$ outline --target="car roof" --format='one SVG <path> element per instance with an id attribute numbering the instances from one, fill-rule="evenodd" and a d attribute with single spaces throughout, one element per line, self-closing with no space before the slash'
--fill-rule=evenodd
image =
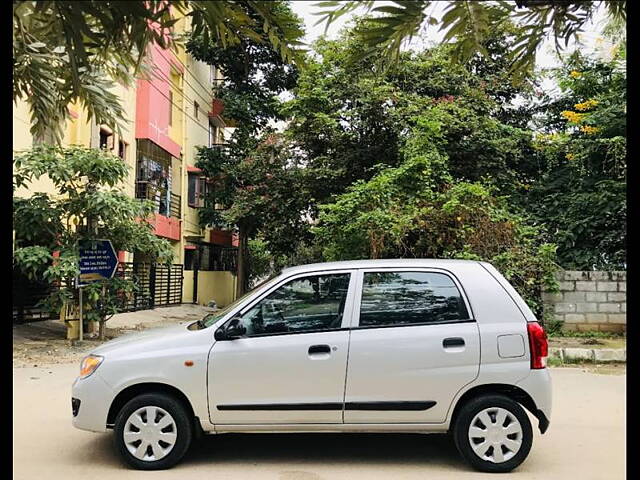
<path id="1" fill-rule="evenodd" d="M 292 273 L 303 273 L 308 271 L 325 270 L 354 269 L 377 268 L 398 268 L 417 267 L 450 268 L 464 264 L 472 264 L 485 263 L 472 260 L 442 259 L 412 258 L 410 259 L 387 259 L 365 260 L 356 260 L 329 262 L 308 264 L 290 267 L 283 269 L 281 273 L 291 274 Z"/>

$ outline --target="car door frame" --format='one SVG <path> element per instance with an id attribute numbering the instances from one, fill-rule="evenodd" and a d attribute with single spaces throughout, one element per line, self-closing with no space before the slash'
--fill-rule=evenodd
<path id="1" fill-rule="evenodd" d="M 352 333 L 360 330 L 373 329 L 401 328 L 426 327 L 440 325 L 468 323 L 472 323 L 478 328 L 478 323 L 469 300 L 469 297 L 458 277 L 451 270 L 435 267 L 382 266 L 384 267 L 371 267 L 359 268 L 356 280 L 357 290 L 355 295 L 351 322 L 349 328 Z M 385 272 L 418 272 L 443 274 L 450 278 L 460 293 L 469 316 L 468 320 L 457 320 L 419 323 L 403 325 L 361 326 L 359 324 L 365 273 L 383 273 Z M 445 411 L 449 409 L 452 402 L 461 391 L 478 378 L 480 371 L 480 337 L 478 329 L 477 343 L 478 347 L 478 358 L 474 377 L 468 380 L 465 384 L 460 386 L 455 395 L 452 395 Z M 349 364 L 348 361 L 345 389 L 345 410 L 378 410 L 365 405 L 347 405 L 348 400 Z M 346 425 L 356 425 L 352 421 L 348 421 L 346 411 L 343 414 L 343 420 Z M 350 360 L 353 346 L 353 335 L 350 336 L 349 348 Z M 382 425 L 379 421 L 360 422 L 372 425 Z M 406 424 L 406 421 L 396 420 L 388 423 Z M 406 405 L 409 411 L 416 406 Z M 413 402 L 396 402 L 400 404 Z M 364 403 L 379 403 L 374 401 Z M 394 406 L 388 410 L 395 410 Z"/>
<path id="2" fill-rule="evenodd" d="M 324 269 L 308 270 L 300 272 L 293 272 L 289 275 L 284 276 L 270 287 L 231 312 L 210 327 L 215 331 L 239 314 L 244 315 L 272 293 L 286 284 L 301 278 L 326 275 L 349 274 L 349 284 L 340 327 L 323 330 L 315 330 L 304 332 L 276 332 L 248 337 L 253 338 L 275 337 L 289 335 L 302 335 L 312 333 L 324 333 L 344 331 L 348 332 L 352 321 L 354 298 L 360 285 L 357 281 L 358 273 L 356 268 L 338 268 L 334 269 Z M 216 402 L 210 391 L 209 384 L 211 380 L 211 357 L 215 344 L 219 341 L 214 341 L 209 351 L 207 362 L 207 403 L 211 413 L 216 407 Z M 344 401 L 344 388 L 346 381 L 349 340 L 348 336 L 345 343 L 346 353 L 340 386 L 342 393 L 340 400 L 340 422 L 334 425 L 340 425 L 343 421 Z M 210 413 L 210 421 L 214 426 L 215 430 L 231 428 L 229 423 L 215 423 L 214 417 Z M 239 427 L 243 425 L 250 426 L 259 426 L 255 423 L 238 423 L 233 425 Z M 273 427 L 279 423 L 272 423 Z"/>
<path id="3" fill-rule="evenodd" d="M 399 267 L 386 266 L 382 267 L 368 267 L 358 269 L 356 282 L 358 288 L 355 294 L 352 316 L 352 321 L 349 325 L 348 329 L 375 328 L 389 328 L 398 327 L 398 325 L 379 326 L 371 327 L 365 326 L 359 327 L 361 301 L 362 299 L 364 273 L 371 273 L 398 272 L 413 272 L 436 273 L 444 274 L 451 278 L 459 291 L 469 314 L 469 319 L 466 321 L 473 321 L 477 322 L 464 287 L 457 277 L 454 272 L 446 269 L 434 267 Z M 424 325 L 454 323 L 460 323 L 459 319 L 454 321 L 434 322 L 426 322 Z M 409 324 L 412 325 L 421 325 L 423 324 Z"/>

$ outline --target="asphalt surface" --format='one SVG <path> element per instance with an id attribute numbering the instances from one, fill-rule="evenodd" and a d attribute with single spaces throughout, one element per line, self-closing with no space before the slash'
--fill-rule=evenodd
<path id="1" fill-rule="evenodd" d="M 37 367 L 14 368 L 13 462 L 15 479 L 73 480 L 78 479 L 122 480 L 143 478 L 193 480 L 205 478 L 226 479 L 326 480 L 351 479 L 469 479 L 498 477 L 473 471 L 462 461 L 448 435 L 389 434 L 257 434 L 208 436 L 194 445 L 180 464 L 168 471 L 142 472 L 128 469 L 122 465 L 113 448 L 111 432 L 102 434 L 80 431 L 71 426 L 70 387 L 79 369 L 76 363 Z M 601 375 L 574 369 L 552 368 L 554 387 L 554 403 L 550 429 L 544 436 L 535 429 L 534 443 L 528 459 L 516 470 L 498 478 L 588 480 L 625 479 L 626 446 L 625 441 L 625 393 L 626 375 Z"/>

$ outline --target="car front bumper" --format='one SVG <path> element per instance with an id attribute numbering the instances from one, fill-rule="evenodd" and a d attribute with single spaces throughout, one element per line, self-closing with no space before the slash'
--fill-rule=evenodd
<path id="1" fill-rule="evenodd" d="M 73 426 L 80 429 L 96 432 L 104 432 L 108 429 L 106 428 L 108 412 L 113 398 L 113 389 L 99 376 L 98 372 L 95 372 L 87 378 L 82 379 L 78 377 L 73 384 L 72 389 L 72 412 L 73 416 L 72 421 Z"/>

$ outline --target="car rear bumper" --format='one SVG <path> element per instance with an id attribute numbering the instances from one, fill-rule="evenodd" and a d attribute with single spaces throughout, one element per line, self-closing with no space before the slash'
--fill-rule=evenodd
<path id="1" fill-rule="evenodd" d="M 550 422 L 548 419 L 541 410 L 537 410 L 535 414 L 539 421 L 539 429 L 541 434 L 544 434 L 547 430 L 550 424 Z"/>
<path id="2" fill-rule="evenodd" d="M 535 405 L 535 410 L 531 411 L 539 421 L 539 431 L 544 434 L 547 430 L 550 424 L 552 405 L 552 385 L 550 373 L 548 368 L 531 370 L 530 374 L 525 378 L 515 384 L 529 394 Z"/>

